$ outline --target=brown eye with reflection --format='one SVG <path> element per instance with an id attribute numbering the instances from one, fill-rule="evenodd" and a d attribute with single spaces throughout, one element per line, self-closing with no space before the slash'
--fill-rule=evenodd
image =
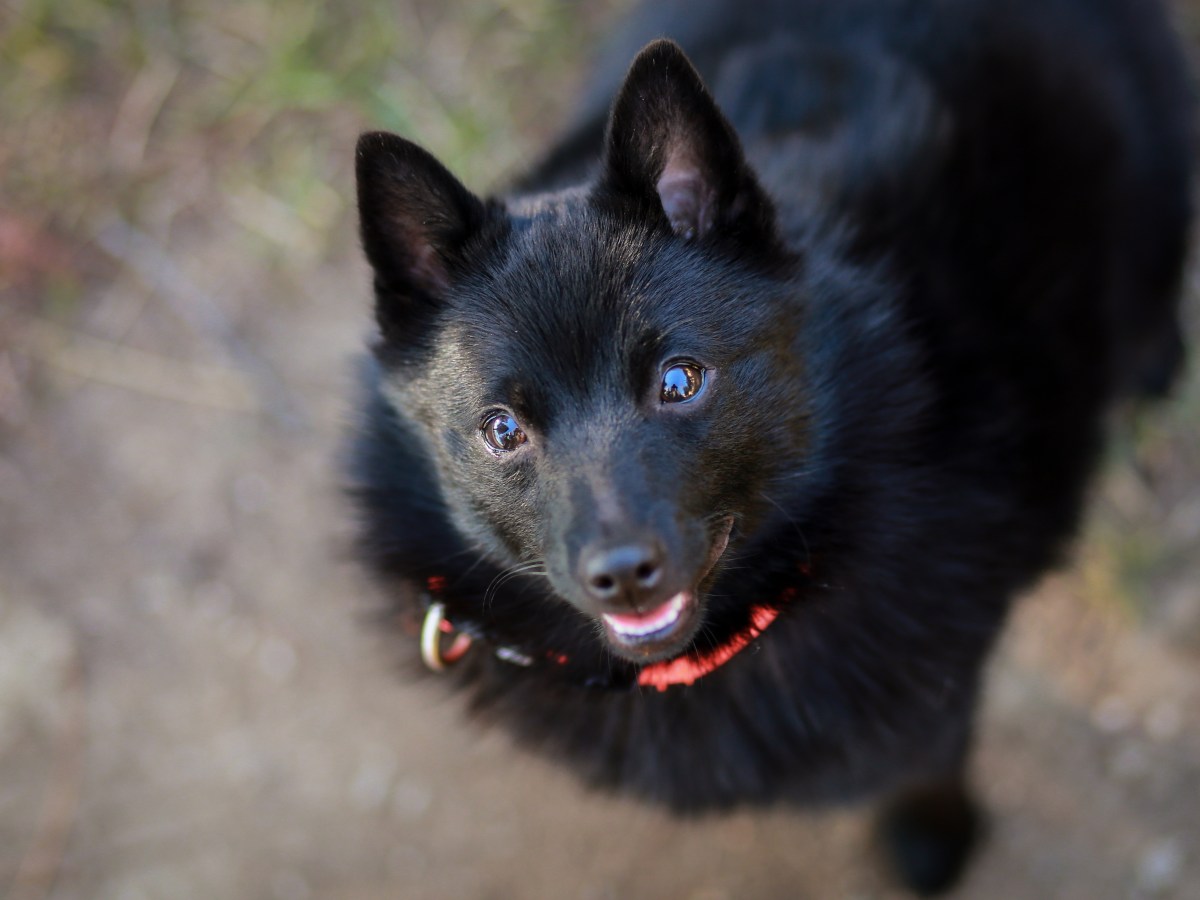
<path id="1" fill-rule="evenodd" d="M 670 365 L 664 372 L 661 385 L 660 398 L 663 403 L 679 403 L 691 400 L 701 392 L 704 386 L 704 369 L 696 363 L 688 362 L 678 362 Z"/>
<path id="2" fill-rule="evenodd" d="M 510 415 L 506 413 L 497 413 L 488 418 L 481 429 L 486 444 L 494 451 L 500 453 L 514 450 L 526 441 L 527 437 L 517 421 Z"/>

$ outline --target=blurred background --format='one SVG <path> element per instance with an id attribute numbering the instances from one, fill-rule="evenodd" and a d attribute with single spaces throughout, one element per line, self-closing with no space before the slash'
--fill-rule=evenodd
<path id="1" fill-rule="evenodd" d="M 413 651 L 372 621 L 379 599 L 349 557 L 350 530 L 334 458 L 348 423 L 352 360 L 369 331 L 369 275 L 356 247 L 351 151 L 360 130 L 383 127 L 419 139 L 478 191 L 502 181 L 556 132 L 585 73 L 588 50 L 626 1 L 497 0 L 491 3 L 186 0 L 0 0 L 0 896 L 15 898 L 684 898 L 893 897 L 865 848 L 868 821 L 854 810 L 816 816 L 783 810 L 679 823 L 639 806 L 585 792 L 560 770 L 513 751 L 503 736 L 481 730 L 436 684 L 410 685 L 403 674 Z M 961 898 L 1200 898 L 1200 375 L 1195 368 L 1170 403 L 1136 416 L 1124 411 L 1075 563 L 1024 602 L 994 662 L 974 774 L 994 816 L 991 838 Z M 1200 35 L 1200 4 L 1177 4 L 1177 21 L 1192 45 Z M 1191 277 L 1187 309 L 1195 339 L 1199 287 Z"/>

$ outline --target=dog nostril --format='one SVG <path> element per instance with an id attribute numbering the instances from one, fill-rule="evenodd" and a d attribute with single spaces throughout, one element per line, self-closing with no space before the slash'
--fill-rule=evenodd
<path id="1" fill-rule="evenodd" d="M 584 550 L 581 561 L 581 581 L 586 591 L 596 600 L 608 603 L 619 599 L 630 603 L 644 602 L 658 587 L 664 576 L 662 553 L 652 542 L 632 542 L 617 545 L 602 545 Z"/>

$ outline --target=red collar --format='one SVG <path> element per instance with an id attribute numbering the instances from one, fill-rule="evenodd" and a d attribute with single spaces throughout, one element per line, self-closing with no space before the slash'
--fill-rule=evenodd
<path id="1" fill-rule="evenodd" d="M 676 685 L 689 686 L 727 663 L 759 637 L 776 620 L 778 607 L 757 606 L 752 609 L 750 624 L 720 645 L 702 653 L 686 653 L 675 658 L 646 665 L 637 671 L 635 682 L 637 686 L 654 688 L 661 693 Z M 431 670 L 441 672 L 465 655 L 473 641 L 469 633 L 451 624 L 445 615 L 445 607 L 439 598 L 445 588 L 445 578 L 433 575 L 426 582 L 430 600 L 421 633 L 421 651 L 423 660 Z M 511 646 L 496 646 L 494 653 L 503 661 L 525 667 L 534 665 L 538 661 Z M 546 653 L 545 661 L 553 665 L 564 666 L 570 661 L 563 653 Z M 792 599 L 796 592 L 793 587 L 782 592 L 780 602 Z M 450 639 L 449 647 L 442 647 L 444 639 Z"/>
<path id="2" fill-rule="evenodd" d="M 653 663 L 642 668 L 637 675 L 637 684 L 644 687 L 653 687 L 662 692 L 675 685 L 692 685 L 700 678 L 714 671 L 726 663 L 762 634 L 778 615 L 778 610 L 766 607 L 755 607 L 752 612 L 750 626 L 734 635 L 723 644 L 699 656 L 683 655 L 669 660 Z"/>

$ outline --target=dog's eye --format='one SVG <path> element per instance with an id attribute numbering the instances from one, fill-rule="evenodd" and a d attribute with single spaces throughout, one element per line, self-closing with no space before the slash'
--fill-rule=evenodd
<path id="1" fill-rule="evenodd" d="M 677 362 L 669 366 L 664 372 L 661 385 L 660 396 L 662 402 L 669 403 L 685 402 L 692 399 L 700 393 L 704 386 L 704 369 L 694 362 Z"/>
<path id="2" fill-rule="evenodd" d="M 481 430 L 485 441 L 492 450 L 498 452 L 507 452 L 515 449 L 526 441 L 527 437 L 517 421 L 510 415 L 506 413 L 498 413 L 489 417 L 485 422 Z"/>

